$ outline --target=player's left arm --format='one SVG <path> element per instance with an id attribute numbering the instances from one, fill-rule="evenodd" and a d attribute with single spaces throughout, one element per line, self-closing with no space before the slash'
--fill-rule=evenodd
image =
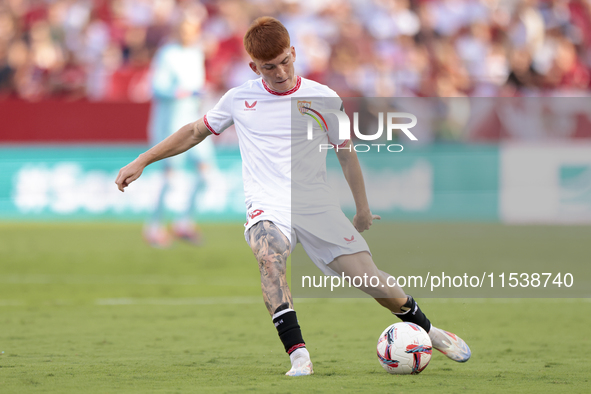
<path id="1" fill-rule="evenodd" d="M 345 177 L 351 190 L 356 206 L 356 214 L 353 220 L 353 224 L 358 231 L 362 232 L 369 229 L 372 224 L 373 220 L 378 220 L 382 218 L 378 215 L 372 214 L 368 203 L 363 176 L 357 155 L 354 149 L 350 148 L 351 141 L 348 141 L 344 148 L 339 148 L 336 154 L 343 171 Z"/>

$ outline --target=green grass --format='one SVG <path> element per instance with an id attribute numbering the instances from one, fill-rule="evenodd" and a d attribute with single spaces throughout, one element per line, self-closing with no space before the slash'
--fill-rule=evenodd
<path id="1" fill-rule="evenodd" d="M 421 299 L 422 308 L 436 325 L 456 332 L 470 344 L 474 357 L 466 364 L 456 364 L 437 352 L 426 370 L 418 376 L 389 376 L 380 366 L 374 353 L 378 334 L 395 319 L 370 299 L 297 299 L 296 308 L 306 341 L 313 357 L 316 375 L 294 379 L 282 376 L 290 365 L 261 299 L 256 261 L 243 240 L 241 225 L 205 225 L 207 245 L 197 249 L 180 243 L 168 250 L 156 250 L 143 245 L 139 225 L 111 224 L 1 224 L 0 229 L 0 353 L 0 393 L 78 393 L 293 392 L 396 392 L 400 393 L 517 392 L 586 393 L 591 391 L 589 380 L 591 341 L 591 302 L 581 299 Z M 398 231 L 421 232 L 420 255 L 427 259 L 439 259 L 441 236 L 464 227 L 457 224 L 399 224 Z M 479 258 L 479 253 L 505 241 L 498 236 L 500 225 L 469 225 L 472 236 L 465 262 Z M 557 248 L 574 245 L 570 234 L 590 233 L 588 227 L 554 227 L 550 239 Z M 528 237 L 528 228 L 511 227 L 512 237 Z M 586 253 L 590 246 L 582 241 L 577 253 Z M 411 236 L 403 241 L 406 249 L 412 250 Z"/>

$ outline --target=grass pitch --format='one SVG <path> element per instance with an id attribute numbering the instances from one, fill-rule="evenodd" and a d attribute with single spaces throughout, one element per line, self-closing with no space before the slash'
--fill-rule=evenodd
<path id="1" fill-rule="evenodd" d="M 428 368 L 418 376 L 391 376 L 382 369 L 375 354 L 376 339 L 383 329 L 396 320 L 371 299 L 296 299 L 296 310 L 316 369 L 313 377 L 285 378 L 289 363 L 261 299 L 257 265 L 242 237 L 241 225 L 204 225 L 207 243 L 199 249 L 181 243 L 168 250 L 154 250 L 142 243 L 139 225 L 111 224 L 1 224 L 0 229 L 0 393 L 78 393 L 293 392 L 396 392 L 401 393 L 514 392 L 589 393 L 590 344 L 591 302 L 578 299 L 421 299 L 421 307 L 437 326 L 459 333 L 470 345 L 474 355 L 467 364 L 456 364 L 436 351 Z M 440 258 L 428 246 L 455 224 L 421 225 L 421 256 L 434 259 Z M 493 235 L 500 225 L 475 225 L 480 233 L 483 247 L 496 242 Z M 477 259 L 477 245 L 472 245 L 465 261 Z M 574 253 L 587 253 L 590 245 L 583 243 Z M 577 227 L 577 233 L 590 234 L 590 227 Z M 554 237 L 548 240 L 559 245 L 566 237 Z M 556 227 L 557 232 L 574 230 L 566 227 Z"/>

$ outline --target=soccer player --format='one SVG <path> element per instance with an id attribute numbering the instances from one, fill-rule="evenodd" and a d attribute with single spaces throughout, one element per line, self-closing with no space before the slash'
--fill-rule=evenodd
<path id="1" fill-rule="evenodd" d="M 381 283 L 376 287 L 360 287 L 403 321 L 416 323 L 428 332 L 434 347 L 453 360 L 465 363 L 472 355 L 464 341 L 455 335 L 434 327 L 411 296 L 406 295 L 400 287 L 387 286 L 389 275 L 376 267 L 365 241 L 359 233 L 370 228 L 372 221 L 380 217 L 371 213 L 366 195 L 363 178 L 355 151 L 346 149 L 352 142 L 340 139 L 331 126 L 325 133 L 316 133 L 311 141 L 292 131 L 292 121 L 303 121 L 295 115 L 293 98 L 303 98 L 301 106 L 323 110 L 338 110 L 341 106 L 337 94 L 327 87 L 296 75 L 294 71 L 295 49 L 291 46 L 288 32 L 279 21 L 269 16 L 256 19 L 244 36 L 244 46 L 251 58 L 250 67 L 260 77 L 228 91 L 204 117 L 181 128 L 174 134 L 120 170 L 116 183 L 121 191 L 140 176 L 146 166 L 156 161 L 181 153 L 200 143 L 211 135 L 218 135 L 231 125 L 235 124 L 243 163 L 243 175 L 247 214 L 245 237 L 259 264 L 264 301 L 293 366 L 285 375 L 296 376 L 313 374 L 313 368 L 293 306 L 292 296 L 286 280 L 286 261 L 296 242 L 300 242 L 311 259 L 323 272 L 335 275 L 379 277 Z M 352 224 L 344 215 L 331 193 L 325 178 L 326 167 L 325 156 L 317 155 L 319 141 L 341 147 L 337 156 L 356 203 L 356 213 Z M 297 188 L 297 198 L 292 198 L 292 186 Z M 296 152 L 310 153 L 301 155 Z"/>
<path id="2" fill-rule="evenodd" d="M 194 120 L 200 105 L 200 96 L 205 80 L 204 53 L 198 42 L 200 34 L 200 21 L 187 15 L 179 24 L 176 33 L 178 39 L 161 47 L 156 54 L 152 66 L 152 84 L 153 98 L 149 128 L 149 137 L 151 145 L 156 145 L 184 125 Z M 199 149 L 193 150 L 184 155 L 174 157 L 163 161 L 163 182 L 158 195 L 157 201 L 143 232 L 144 237 L 151 246 L 164 248 L 172 243 L 172 235 L 196 245 L 201 243 L 201 235 L 192 218 L 196 196 L 203 187 L 206 176 L 215 166 L 215 150 L 212 140 L 205 140 Z M 187 189 L 188 202 L 184 210 L 173 221 L 171 234 L 164 223 L 165 199 L 167 193 L 173 184 L 175 174 L 187 168 L 196 169 L 191 175 L 191 181 Z"/>

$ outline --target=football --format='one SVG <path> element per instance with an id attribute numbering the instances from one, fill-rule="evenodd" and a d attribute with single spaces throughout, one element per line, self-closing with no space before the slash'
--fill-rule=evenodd
<path id="1" fill-rule="evenodd" d="M 432 344 L 428 334 L 424 329 L 417 325 L 412 323 L 399 322 L 391 325 L 384 330 L 378 339 L 377 348 L 377 355 L 380 363 L 385 370 L 391 374 L 417 374 L 424 370 L 430 362 L 432 351 Z"/>

